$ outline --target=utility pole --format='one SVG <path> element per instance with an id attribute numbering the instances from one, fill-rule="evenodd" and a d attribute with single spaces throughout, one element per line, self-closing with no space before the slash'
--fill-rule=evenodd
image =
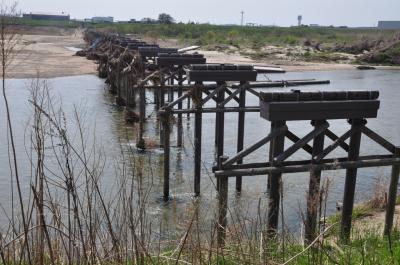
<path id="1" fill-rule="evenodd" d="M 243 26 L 244 18 L 244 11 L 241 11 L 241 26 Z"/>

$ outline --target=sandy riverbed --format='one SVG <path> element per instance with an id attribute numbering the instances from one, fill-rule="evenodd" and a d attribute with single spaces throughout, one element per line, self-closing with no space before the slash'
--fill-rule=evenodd
<path id="1" fill-rule="evenodd" d="M 96 64 L 92 61 L 86 60 L 85 58 L 74 56 L 76 50 L 70 48 L 83 48 L 85 45 L 83 39 L 81 30 L 67 30 L 34 28 L 24 30 L 22 37 L 19 54 L 14 58 L 13 62 L 8 71 L 8 78 L 31 78 L 36 77 L 39 72 L 40 77 L 47 78 L 66 76 L 90 74 L 96 73 Z M 354 69 L 355 65 L 332 63 L 316 63 L 296 61 L 259 60 L 255 60 L 237 53 L 227 53 L 216 51 L 199 50 L 195 51 L 204 54 L 209 63 L 226 63 L 280 66 L 287 71 L 314 71 L 343 70 Z M 178 41 L 170 40 L 158 40 L 160 46 L 179 47 Z M 393 69 L 393 67 L 376 67 L 380 69 Z"/>
<path id="2" fill-rule="evenodd" d="M 96 66 L 93 61 L 86 60 L 85 58 L 74 56 L 75 52 L 74 48 L 82 48 L 85 44 L 83 40 L 81 31 L 74 31 L 67 34 L 51 35 L 33 35 L 25 34 L 21 36 L 20 45 L 17 47 L 18 53 L 8 71 L 8 78 L 31 78 L 36 77 L 39 72 L 40 77 L 47 78 L 66 76 L 89 74 L 96 74 Z"/>

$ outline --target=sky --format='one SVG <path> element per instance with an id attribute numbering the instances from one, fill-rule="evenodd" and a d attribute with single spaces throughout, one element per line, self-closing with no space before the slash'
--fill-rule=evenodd
<path id="1" fill-rule="evenodd" d="M 159 13 L 168 13 L 178 21 L 186 22 L 193 21 L 202 23 L 225 24 L 240 24 L 241 16 L 240 12 L 244 10 L 244 22 L 267 25 L 286 26 L 297 25 L 297 15 L 303 15 L 303 24 L 313 24 L 343 26 L 376 26 L 379 20 L 400 20 L 400 0 L 273 0 L 232 0 L 228 1 L 212 0 L 115 0 L 108 1 L 100 0 L 18 0 L 18 9 L 24 12 L 32 12 L 69 13 L 71 17 L 81 19 L 96 16 L 112 16 L 117 20 L 128 20 L 133 18 L 139 20 L 144 17 L 157 18 Z"/>

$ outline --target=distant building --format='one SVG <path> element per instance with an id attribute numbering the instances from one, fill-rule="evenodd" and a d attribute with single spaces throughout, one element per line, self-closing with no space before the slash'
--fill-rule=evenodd
<path id="1" fill-rule="evenodd" d="M 302 15 L 298 15 L 298 19 L 297 17 L 298 21 L 298 26 L 300 27 L 302 25 L 302 21 L 303 17 Z"/>
<path id="2" fill-rule="evenodd" d="M 378 24 L 378 28 L 381 29 L 400 29 L 400 21 L 379 21 Z"/>
<path id="3" fill-rule="evenodd" d="M 91 22 L 96 23 L 112 23 L 114 22 L 114 18 L 110 16 L 106 17 L 92 17 Z"/>
<path id="4" fill-rule="evenodd" d="M 35 20 L 51 20 L 64 21 L 68 21 L 70 20 L 70 16 L 71 15 L 62 13 L 60 14 L 41 13 L 25 13 L 27 14 L 23 14 L 23 18 Z"/>
<path id="5" fill-rule="evenodd" d="M 255 27 L 259 25 L 257 23 L 253 23 L 249 22 L 245 24 L 247 25 L 245 26 L 251 27 Z"/>

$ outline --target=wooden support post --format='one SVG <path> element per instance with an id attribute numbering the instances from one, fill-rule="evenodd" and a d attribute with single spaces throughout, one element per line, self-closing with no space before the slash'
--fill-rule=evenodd
<path id="1" fill-rule="evenodd" d="M 159 78 L 160 80 L 159 97 L 159 98 L 160 108 L 161 108 L 165 106 L 165 80 L 163 72 L 162 72 L 160 68 Z M 160 146 L 163 147 L 164 141 L 164 133 L 163 126 L 160 126 Z"/>
<path id="2" fill-rule="evenodd" d="M 307 217 L 305 227 L 305 238 L 306 244 L 310 244 L 315 238 L 317 234 L 316 228 L 317 228 L 318 209 L 319 203 L 320 194 L 320 190 L 321 170 L 313 170 L 310 172 L 309 189 L 307 200 Z M 320 134 L 313 139 L 312 159 L 313 163 L 315 163 L 314 158 L 323 151 L 324 147 L 324 138 L 325 134 Z M 312 125 L 317 129 L 321 128 L 327 122 L 324 120 L 319 120 L 317 121 L 313 121 Z"/>
<path id="3" fill-rule="evenodd" d="M 146 109 L 145 103 L 146 101 L 145 94 L 145 90 L 144 86 L 140 86 L 139 91 L 139 135 L 137 143 L 137 148 L 144 149 L 145 149 L 145 142 L 143 137 L 144 135 L 144 125 L 145 121 Z"/>
<path id="4" fill-rule="evenodd" d="M 343 243 L 348 243 L 350 238 L 351 227 L 352 219 L 352 214 L 354 203 L 354 198 L 355 190 L 357 175 L 357 168 L 350 168 L 346 170 L 346 178 L 345 182 L 343 204 L 341 224 L 341 232 L 340 236 Z M 355 131 L 350 138 L 350 147 L 348 155 L 348 161 L 355 161 L 359 158 L 359 154 L 361 138 L 361 127 L 365 124 L 365 120 L 361 119 L 355 119 L 350 121 L 352 129 L 356 130 Z"/>
<path id="5" fill-rule="evenodd" d="M 182 118 L 182 114 L 178 114 L 177 127 L 177 145 L 178 147 L 182 147 L 183 145 L 183 133 Z M 179 85 L 178 92 L 178 98 L 180 98 L 181 97 L 183 93 L 183 88 L 182 90 L 183 80 L 182 82 L 183 73 L 182 75 L 183 70 L 182 66 L 179 66 L 178 71 L 178 80 L 179 78 L 178 85 Z M 178 109 L 182 110 L 182 101 L 179 101 L 178 105 Z"/>
<path id="6" fill-rule="evenodd" d="M 163 114 L 161 118 L 163 127 L 164 135 L 164 144 L 163 142 L 164 150 L 164 174 L 163 193 L 163 197 L 164 201 L 168 201 L 169 199 L 169 191 L 170 165 L 170 115 L 168 112 Z"/>
<path id="7" fill-rule="evenodd" d="M 279 217 L 280 202 L 281 190 L 281 179 L 282 173 L 272 173 L 269 177 L 269 199 L 268 222 L 268 234 L 270 238 L 274 238 L 277 232 Z M 276 137 L 271 141 L 270 148 L 270 163 L 273 163 L 275 157 L 283 153 L 284 149 L 284 144 L 285 138 L 284 134 Z M 280 129 L 286 125 L 286 121 L 272 121 L 271 124 L 271 133 L 275 131 Z"/>
<path id="8" fill-rule="evenodd" d="M 120 65 L 118 62 L 118 65 L 115 70 L 116 72 L 116 78 L 115 80 L 117 93 L 116 102 L 117 105 L 122 106 L 126 106 L 126 101 L 123 96 L 123 93 L 121 83 L 121 72 Z"/>
<path id="9" fill-rule="evenodd" d="M 174 101 L 174 90 L 171 86 L 168 91 L 168 102 L 170 103 Z M 174 84 L 174 76 L 171 76 L 169 79 L 169 85 L 173 86 Z"/>
<path id="10" fill-rule="evenodd" d="M 238 130 L 237 149 L 237 153 L 239 153 L 243 150 L 244 146 L 244 140 L 245 120 L 245 112 L 239 112 L 238 115 Z M 239 106 L 240 108 L 244 108 L 246 103 L 246 90 L 244 89 L 243 88 L 239 95 Z M 239 193 L 242 191 L 242 177 L 237 175 L 236 180 L 236 192 Z M 243 159 L 239 159 L 241 160 L 238 160 L 237 164 L 241 164 L 243 163 Z M 246 83 L 241 81 L 240 85 L 242 86 L 246 85 Z"/>
<path id="11" fill-rule="evenodd" d="M 388 200 L 386 210 L 385 222 L 384 235 L 389 236 L 391 233 L 393 225 L 393 222 L 396 204 L 397 196 L 397 192 L 399 180 L 400 169 L 400 165 L 398 164 L 392 166 L 391 179 L 391 183 L 390 181 Z M 400 147 L 396 147 L 394 157 L 399 159 L 400 155 Z"/>
<path id="12" fill-rule="evenodd" d="M 218 112 L 216 113 L 215 134 L 216 154 L 216 161 L 218 161 L 218 158 L 223 155 L 224 149 L 224 121 L 225 113 L 223 112 Z M 222 89 L 221 91 L 217 93 L 217 109 L 222 109 L 225 107 L 218 104 L 223 102 L 225 97 L 225 89 Z M 217 82 L 217 87 L 221 86 L 224 84 L 222 82 Z M 220 185 L 218 184 L 219 180 L 219 177 L 217 180 L 217 189 L 218 189 Z"/>
<path id="13" fill-rule="evenodd" d="M 130 96 L 130 104 L 129 104 L 131 108 L 135 108 L 136 106 L 136 93 L 135 89 L 133 85 L 132 77 L 130 77 L 132 76 L 128 77 L 128 88 Z"/>
<path id="14" fill-rule="evenodd" d="M 218 181 L 219 185 L 218 190 L 219 190 L 218 195 L 218 212 L 217 235 L 217 242 L 219 247 L 223 246 L 225 242 L 225 238 L 227 225 L 227 221 L 228 191 L 228 181 L 229 177 L 225 176 L 221 177 L 220 176 L 220 181 Z M 228 157 L 222 156 L 221 155 L 218 159 L 218 164 L 219 168 L 221 167 L 222 163 L 228 159 Z"/>
<path id="15" fill-rule="evenodd" d="M 154 99 L 152 100 L 154 100 L 155 108 L 157 111 L 160 109 L 159 92 L 159 89 L 157 88 L 156 87 L 153 91 L 153 95 Z"/>
<path id="16" fill-rule="evenodd" d="M 165 80 L 163 72 L 160 69 L 160 90 L 159 88 L 160 94 L 160 107 L 163 107 L 165 104 Z"/>
<path id="17" fill-rule="evenodd" d="M 187 109 L 190 109 L 191 107 L 191 99 L 189 96 L 187 99 Z M 187 113 L 187 119 L 190 120 L 190 113 Z M 189 81 L 188 81 L 188 82 L 189 87 L 191 82 Z"/>
<path id="18" fill-rule="evenodd" d="M 195 196 L 199 196 L 200 194 L 201 169 L 201 159 L 202 137 L 202 104 L 201 102 L 197 102 L 195 107 L 196 107 L 195 119 L 194 146 L 195 156 L 194 179 L 194 190 Z M 202 90 L 201 86 L 202 84 L 201 82 L 196 84 L 198 84 L 198 85 L 195 89 L 195 96 L 197 99 L 201 101 L 202 97 Z"/>

